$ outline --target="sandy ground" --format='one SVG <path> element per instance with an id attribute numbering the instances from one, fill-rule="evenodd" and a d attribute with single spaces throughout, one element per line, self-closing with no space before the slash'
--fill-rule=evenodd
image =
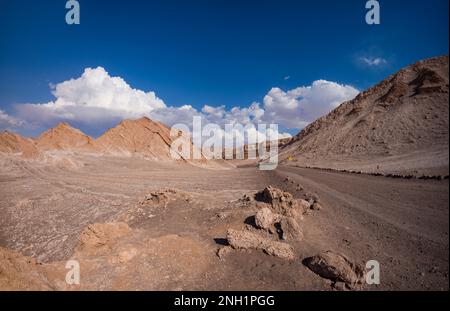
<path id="1" fill-rule="evenodd" d="M 381 263 L 381 284 L 376 286 L 363 285 L 363 290 L 448 290 L 448 229 L 449 187 L 448 180 L 406 180 L 281 166 L 275 171 L 263 172 L 254 167 L 218 169 L 207 169 L 181 164 L 157 163 L 141 159 L 75 156 L 71 160 L 73 169 L 3 157 L 0 173 L 0 246 L 7 248 L 36 259 L 44 264 L 31 267 L 44 275 L 45 285 L 36 288 L 61 290 L 84 289 L 252 290 L 332 290 L 331 282 L 310 271 L 303 263 L 303 259 L 325 250 L 334 250 L 362 263 L 375 259 Z M 305 236 L 303 241 L 290 242 L 295 251 L 295 259 L 290 261 L 267 255 L 260 250 L 232 251 L 220 260 L 216 253 L 226 242 L 227 229 L 244 229 L 251 224 L 251 218 L 258 208 L 242 199 L 246 195 L 250 196 L 272 184 L 300 198 L 305 192 L 319 196 L 323 206 L 322 210 L 309 212 L 301 224 Z M 126 222 L 130 228 L 118 241 L 104 242 L 105 248 L 80 248 L 80 235 L 90 223 Z M 64 284 L 66 259 L 79 258 L 82 263 L 81 285 L 73 288 Z M 161 189 L 175 189 L 167 201 L 148 209 L 142 204 L 148 194 Z M 25 280 L 17 280 L 17 288 L 27 288 Z"/>

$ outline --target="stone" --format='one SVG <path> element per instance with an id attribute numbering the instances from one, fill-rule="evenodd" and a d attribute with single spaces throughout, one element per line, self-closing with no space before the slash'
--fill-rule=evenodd
<path id="1" fill-rule="evenodd" d="M 270 209 L 266 207 L 267 208 L 263 208 L 256 213 L 255 218 L 255 223 L 257 227 L 261 229 L 268 230 L 277 222 L 280 220 L 280 215 L 276 214 L 273 213 Z"/>
<path id="2" fill-rule="evenodd" d="M 335 282 L 343 282 L 349 285 L 354 285 L 361 282 L 364 274 L 363 268 L 349 259 L 344 255 L 335 253 L 330 250 L 304 260 L 305 265 L 314 272 L 324 278 L 329 279 Z"/>
<path id="3" fill-rule="evenodd" d="M 275 256 L 283 259 L 292 260 L 295 258 L 293 247 L 288 244 L 280 242 L 274 241 L 270 239 L 263 237 L 249 231 L 242 231 L 231 229 L 229 229 L 227 233 L 227 238 L 229 245 L 235 249 L 247 250 L 250 249 L 258 249 L 262 250 L 269 255 Z"/>

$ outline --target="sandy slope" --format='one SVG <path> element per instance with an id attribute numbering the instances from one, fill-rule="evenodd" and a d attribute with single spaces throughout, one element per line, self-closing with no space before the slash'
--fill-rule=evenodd
<path id="1" fill-rule="evenodd" d="M 420 175 L 449 175 L 448 138 L 449 118 L 448 103 L 448 57 L 438 57 L 419 62 L 402 70 L 357 96 L 354 100 L 344 103 L 329 114 L 321 118 L 307 127 L 282 149 L 282 158 L 287 165 L 345 169 L 367 172 Z"/>

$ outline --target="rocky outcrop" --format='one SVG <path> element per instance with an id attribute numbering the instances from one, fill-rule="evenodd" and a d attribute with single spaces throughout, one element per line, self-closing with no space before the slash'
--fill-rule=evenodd
<path id="1" fill-rule="evenodd" d="M 229 244 L 235 249 L 259 249 L 263 250 L 267 254 L 285 259 L 291 260 L 295 258 L 294 252 L 292 246 L 281 242 L 277 242 L 254 233 L 247 231 L 241 231 L 237 230 L 229 229 L 227 233 L 227 239 Z"/>
<path id="2" fill-rule="evenodd" d="M 324 278 L 329 279 L 335 282 L 342 282 L 351 287 L 361 282 L 364 274 L 363 267 L 352 261 L 345 256 L 331 251 L 327 251 L 306 259 L 303 261 L 312 271 Z"/>

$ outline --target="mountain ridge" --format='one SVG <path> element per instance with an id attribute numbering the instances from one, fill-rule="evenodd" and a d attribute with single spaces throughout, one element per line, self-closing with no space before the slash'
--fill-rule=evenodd
<path id="1" fill-rule="evenodd" d="M 355 99 L 344 103 L 329 113 L 309 125 L 289 141 L 280 152 L 282 164 L 353 170 L 368 172 L 398 171 L 413 174 L 422 174 L 426 173 L 448 175 L 448 56 L 442 56 L 421 61 L 406 67 L 358 95 Z"/>

